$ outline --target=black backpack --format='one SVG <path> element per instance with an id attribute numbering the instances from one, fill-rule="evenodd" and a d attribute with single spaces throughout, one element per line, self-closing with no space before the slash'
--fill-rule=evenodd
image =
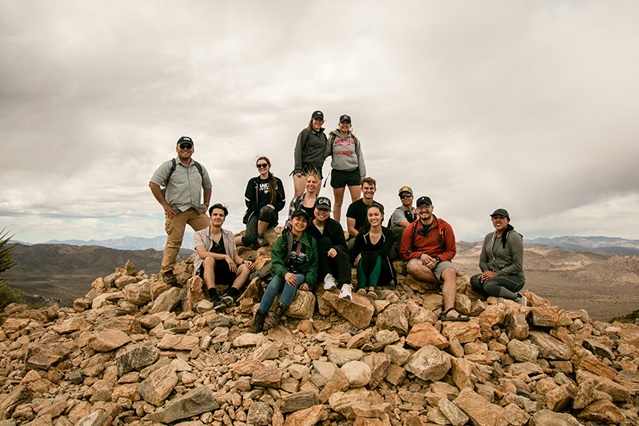
<path id="1" fill-rule="evenodd" d="M 172 165 L 168 175 L 163 185 L 162 192 L 163 196 L 165 196 L 166 192 L 166 188 L 173 173 L 175 172 L 177 164 L 175 158 L 171 159 Z M 202 180 L 204 179 L 204 175 L 202 166 L 197 161 L 193 160 L 194 165 L 196 166 L 202 178 Z"/>

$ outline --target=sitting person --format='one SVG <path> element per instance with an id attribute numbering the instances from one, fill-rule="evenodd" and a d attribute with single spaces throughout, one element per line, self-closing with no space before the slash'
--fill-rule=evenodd
<path id="1" fill-rule="evenodd" d="M 469 317 L 459 313 L 454 309 L 456 290 L 456 271 L 451 261 L 456 253 L 456 245 L 454 233 L 452 227 L 442 219 L 436 217 L 433 213 L 434 208 L 430 197 L 422 196 L 416 201 L 418 219 L 407 227 L 403 234 L 400 250 L 401 259 L 407 262 L 406 267 L 409 274 L 418 281 L 427 282 L 442 282 L 443 309 L 440 317 L 441 321 L 469 321 Z"/>
<path id="2" fill-rule="evenodd" d="M 353 263 L 357 269 L 358 293 L 367 295 L 373 299 L 377 299 L 376 287 L 387 285 L 396 279 L 395 270 L 390 260 L 389 255 L 393 242 L 392 231 L 382 226 L 384 210 L 382 205 L 375 203 L 367 207 L 367 225 L 357 234 L 350 256 Z"/>
<path id="3" fill-rule="evenodd" d="M 310 291 L 314 286 L 316 281 L 318 266 L 316 241 L 305 232 L 308 224 L 308 214 L 301 209 L 294 212 L 291 218 L 291 230 L 285 230 L 273 246 L 271 254 L 272 265 L 271 270 L 272 278 L 266 289 L 254 318 L 253 324 L 249 329 L 250 334 L 261 332 L 266 328 L 273 328 L 278 326 L 293 299 L 298 288 L 303 291 Z M 279 303 L 273 316 L 266 321 L 267 315 L 276 297 L 281 292 Z"/>
<path id="4" fill-rule="evenodd" d="M 198 275 L 204 279 L 203 293 L 212 302 L 215 310 L 232 306 L 239 295 L 242 288 L 248 280 L 251 271 L 254 267 L 253 263 L 239 256 L 232 232 L 222 228 L 228 213 L 227 208 L 221 204 L 215 204 L 209 209 L 210 221 L 210 226 L 195 233 L 193 238 L 197 256 L 194 262 L 194 275 Z M 216 284 L 233 284 L 221 299 L 217 292 Z"/>
<path id="5" fill-rule="evenodd" d="M 270 171 L 271 163 L 267 157 L 261 156 L 256 160 L 256 166 L 260 175 L 250 179 L 245 190 L 245 202 L 247 209 L 242 222 L 246 225 L 246 234 L 242 237 L 238 236 L 235 240 L 237 246 L 252 246 L 256 244 L 259 246 L 267 246 L 268 244 L 264 238 L 264 232 L 270 227 L 276 227 L 278 220 L 278 212 L 282 210 L 285 204 L 285 198 L 284 187 L 281 180 L 275 176 Z"/>
<path id="6" fill-rule="evenodd" d="M 377 204 L 381 206 L 381 204 L 377 203 L 373 198 L 376 192 L 376 180 L 370 177 L 365 177 L 361 182 L 361 186 L 363 194 L 363 198 L 357 200 L 350 204 L 347 210 L 347 229 L 349 236 L 348 249 L 351 250 L 354 243 L 355 238 L 362 228 L 366 227 L 368 223 L 367 218 L 367 209 L 370 205 Z"/>
<path id="7" fill-rule="evenodd" d="M 399 191 L 399 197 L 402 204 L 394 210 L 389 220 L 388 227 L 393 232 L 394 238 L 393 248 L 391 251 L 391 259 L 399 259 L 399 249 L 404 229 L 417 219 L 417 214 L 416 210 L 413 206 L 413 192 L 411 188 L 407 186 L 402 186 Z"/>
<path id="8" fill-rule="evenodd" d="M 314 172 L 307 172 L 305 179 L 305 192 L 301 195 L 292 199 L 289 208 L 289 217 L 286 222 L 285 227 L 290 229 L 290 217 L 296 210 L 301 209 L 305 210 L 309 216 L 309 221 L 312 221 L 314 217 L 314 209 L 316 200 L 317 200 L 320 188 L 320 184 L 321 180 L 319 175 Z"/>
<path id="9" fill-rule="evenodd" d="M 524 287 L 525 281 L 523 266 L 523 238 L 510 224 L 509 212 L 501 208 L 494 211 L 491 215 L 492 224 L 495 230 L 486 236 L 482 246 L 479 265 L 483 273 L 472 276 L 470 280 L 473 289 L 481 294 L 509 299 L 526 306 L 527 298 L 518 292 Z"/>
<path id="10" fill-rule="evenodd" d="M 341 289 L 339 297 L 343 298 L 352 299 L 351 270 L 343 229 L 339 223 L 330 217 L 331 207 L 331 200 L 325 197 L 318 197 L 315 204 L 314 213 L 314 218 L 309 225 L 307 229 L 307 233 L 317 240 L 319 273 L 319 277 L 324 277 L 324 290 L 336 289 L 339 285 Z"/>

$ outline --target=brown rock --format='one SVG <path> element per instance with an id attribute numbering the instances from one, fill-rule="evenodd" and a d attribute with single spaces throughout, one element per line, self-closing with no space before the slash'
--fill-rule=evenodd
<path id="1" fill-rule="evenodd" d="M 506 317 L 506 324 L 507 334 L 510 339 L 524 340 L 528 337 L 529 331 L 529 326 L 527 322 L 524 314 L 520 312 L 513 312 Z"/>
<path id="2" fill-rule="evenodd" d="M 571 360 L 572 352 L 568 346 L 557 339 L 545 333 L 535 331 L 531 331 L 529 335 L 530 340 L 539 347 L 539 353 L 541 358 L 552 360 Z"/>
<path id="3" fill-rule="evenodd" d="M 579 385 L 575 396 L 572 405 L 573 409 L 582 409 L 598 399 L 597 391 L 595 387 L 595 383 L 593 379 L 585 378 Z"/>
<path id="4" fill-rule="evenodd" d="M 426 380 L 437 381 L 444 377 L 451 367 L 451 357 L 447 354 L 443 352 L 431 345 L 427 345 L 420 349 L 411 356 L 405 365 L 405 369 L 421 379 Z"/>
<path id="5" fill-rule="evenodd" d="M 347 349 L 336 347 L 329 347 L 327 351 L 327 355 L 329 360 L 340 367 L 348 362 L 360 360 L 364 357 L 364 352 L 358 349 Z"/>
<path id="6" fill-rule="evenodd" d="M 469 420 L 468 416 L 460 409 L 456 405 L 446 398 L 442 397 L 438 402 L 438 407 L 442 413 L 448 420 L 453 426 L 461 426 L 466 424 Z"/>
<path id="7" fill-rule="evenodd" d="M 297 291 L 286 313 L 288 317 L 303 319 L 308 319 L 312 317 L 314 311 L 316 299 L 314 294 L 310 291 Z"/>
<path id="8" fill-rule="evenodd" d="M 386 374 L 390 365 L 390 360 L 388 356 L 384 353 L 373 353 L 364 357 L 363 360 L 371 369 L 371 377 L 368 385 L 370 390 L 374 389 L 381 384 L 386 376 Z"/>
<path id="9" fill-rule="evenodd" d="M 67 334 L 82 330 L 87 331 L 91 330 L 92 326 L 84 318 L 80 317 L 74 317 L 56 324 L 52 327 L 53 331 L 59 334 Z"/>
<path id="10" fill-rule="evenodd" d="M 334 393 L 329 399 L 329 404 L 332 410 L 336 411 L 349 420 L 353 420 L 357 417 L 353 408 L 356 406 L 366 409 L 367 407 L 384 403 L 383 399 L 379 394 L 362 389 L 358 390 L 354 391 Z"/>
<path id="11" fill-rule="evenodd" d="M 403 346 L 397 345 L 389 345 L 384 348 L 384 353 L 388 356 L 391 363 L 401 366 L 405 364 L 405 363 L 409 358 L 411 354 L 408 350 L 403 348 Z"/>
<path id="12" fill-rule="evenodd" d="M 147 377 L 139 386 L 139 390 L 140 394 L 144 400 L 156 406 L 161 406 L 178 382 L 178 377 L 175 368 L 172 364 L 170 364 L 156 370 Z"/>
<path id="13" fill-rule="evenodd" d="M 472 378 L 472 371 L 473 363 L 463 358 L 451 358 L 452 368 L 452 377 L 454 382 L 458 389 L 462 390 L 466 388 L 472 389 L 474 385 Z"/>
<path id="14" fill-rule="evenodd" d="M 178 335 L 167 333 L 162 337 L 161 341 L 157 345 L 159 349 L 171 350 L 180 351 L 190 351 L 198 347 L 199 342 L 199 338 L 195 336 L 191 335 Z"/>
<path id="15" fill-rule="evenodd" d="M 577 367 L 585 370 L 595 374 L 595 375 L 605 377 L 612 380 L 616 379 L 617 373 L 615 369 L 607 365 L 600 361 L 594 356 L 587 356 L 579 361 L 577 364 Z"/>
<path id="16" fill-rule="evenodd" d="M 372 375 L 372 371 L 369 365 L 362 361 L 351 361 L 344 364 L 341 368 L 348 380 L 350 388 L 354 388 L 363 387 L 369 384 Z"/>
<path id="17" fill-rule="evenodd" d="M 280 411 L 283 413 L 288 413 L 306 409 L 319 404 L 318 396 L 315 392 L 304 391 L 286 395 L 282 398 L 280 402 Z"/>
<path id="18" fill-rule="evenodd" d="M 405 369 L 395 364 L 390 364 L 387 371 L 385 378 L 386 381 L 395 386 L 397 386 L 401 384 L 405 378 L 407 374 Z"/>
<path id="19" fill-rule="evenodd" d="M 531 321 L 534 326 L 541 327 L 556 327 L 558 323 L 559 316 L 556 308 L 545 306 L 531 308 Z"/>
<path id="20" fill-rule="evenodd" d="M 344 391 L 348 389 L 349 385 L 348 379 L 343 370 L 339 369 L 336 369 L 333 374 L 328 380 L 319 395 L 319 400 L 322 404 L 326 403 L 333 394 Z"/>
<path id="21" fill-rule="evenodd" d="M 449 339 L 456 338 L 461 343 L 467 343 L 481 338 L 481 333 L 479 324 L 477 319 L 472 319 L 468 322 L 442 322 L 442 334 Z"/>
<path id="22" fill-rule="evenodd" d="M 583 409 L 577 416 L 581 420 L 603 422 L 609 424 L 616 424 L 618 425 L 622 423 L 626 420 L 626 416 L 611 402 L 606 400 L 600 400 L 592 403 Z"/>
<path id="23" fill-rule="evenodd" d="M 535 345 L 523 342 L 519 340 L 513 339 L 508 343 L 507 347 L 508 353 L 515 361 L 520 362 L 535 362 L 539 354 L 539 348 Z"/>
<path id="24" fill-rule="evenodd" d="M 596 390 L 604 392 L 612 397 L 613 401 L 625 402 L 630 400 L 630 393 L 627 388 L 605 377 L 599 376 L 584 370 L 578 369 L 576 372 L 576 379 L 579 384 L 583 383 L 585 380 L 590 379 L 594 381 Z"/>
<path id="25" fill-rule="evenodd" d="M 166 311 L 170 311 L 180 304 L 181 300 L 181 289 L 176 287 L 172 287 L 167 290 L 159 294 L 154 301 L 149 313 L 153 314 Z"/>
<path id="26" fill-rule="evenodd" d="M 457 398 L 453 401 L 471 420 L 474 426 L 508 426 L 508 422 L 503 408 L 497 405 L 491 403 L 482 397 L 471 389 L 466 388 L 462 390 Z"/>
<path id="27" fill-rule="evenodd" d="M 546 397 L 546 404 L 547 408 L 553 411 L 557 412 L 562 411 L 569 407 L 575 395 L 576 395 L 577 389 L 574 385 L 570 384 L 566 384 L 555 388 L 545 393 Z"/>
<path id="28" fill-rule="evenodd" d="M 7 395 L 2 397 L 0 400 L 0 420 L 6 420 L 10 419 L 16 407 L 27 402 L 31 401 L 33 394 L 26 386 L 18 385 Z"/>
<path id="29" fill-rule="evenodd" d="M 376 325 L 378 329 L 394 330 L 400 335 L 406 335 L 409 329 L 408 320 L 410 312 L 407 306 L 398 304 L 389 307 L 379 314 L 377 318 Z"/>
<path id="30" fill-rule="evenodd" d="M 428 345 L 432 345 L 442 350 L 448 346 L 448 341 L 432 324 L 424 322 L 425 323 L 419 323 L 414 325 L 406 337 L 406 344 L 413 348 L 418 349 Z"/>
<path id="31" fill-rule="evenodd" d="M 284 426 L 312 426 L 317 424 L 321 421 L 327 418 L 327 414 L 325 409 L 323 405 L 316 405 L 306 409 L 298 411 L 287 416 Z"/>
<path id="32" fill-rule="evenodd" d="M 360 329 L 366 329 L 370 324 L 375 311 L 373 306 L 368 298 L 357 294 L 353 292 L 353 299 L 349 301 L 349 300 L 341 298 L 336 294 L 325 292 L 322 295 L 322 299 L 327 303 L 340 315 L 356 327 Z"/>
<path id="33" fill-rule="evenodd" d="M 281 384 L 281 378 L 282 374 L 278 369 L 268 366 L 262 366 L 255 371 L 252 376 L 251 381 L 251 386 L 259 386 L 271 388 L 279 388 Z"/>

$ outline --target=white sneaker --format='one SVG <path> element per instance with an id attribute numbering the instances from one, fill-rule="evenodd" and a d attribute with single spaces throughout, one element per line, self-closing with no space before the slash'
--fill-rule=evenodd
<path id="1" fill-rule="evenodd" d="M 523 295 L 521 293 L 517 293 L 517 298 L 516 302 L 523 306 L 527 306 L 527 298 Z"/>
<path id="2" fill-rule="evenodd" d="M 350 300 L 352 300 L 352 285 L 348 284 L 343 284 L 339 295 L 340 298 L 344 298 Z"/>
<path id="3" fill-rule="evenodd" d="M 324 283 L 324 287 L 323 285 L 324 290 L 330 290 L 335 289 L 337 288 L 337 284 L 333 276 L 329 273 L 325 276 Z"/>

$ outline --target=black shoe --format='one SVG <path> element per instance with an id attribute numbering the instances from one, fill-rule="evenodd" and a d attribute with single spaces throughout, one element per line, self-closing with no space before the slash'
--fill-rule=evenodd
<path id="1" fill-rule="evenodd" d="M 265 240 L 264 236 L 258 236 L 257 241 L 257 245 L 260 247 L 265 247 L 269 245 L 268 241 Z"/>
<path id="2" fill-rule="evenodd" d="M 272 316 L 270 316 L 266 319 L 265 328 L 270 329 L 278 327 L 281 323 L 285 313 L 289 306 L 280 303 L 276 309 Z"/>
<path id="3" fill-rule="evenodd" d="M 171 271 L 168 271 L 163 274 L 163 279 L 165 283 L 171 286 L 177 286 L 178 282 L 177 279 L 173 273 L 172 269 Z"/>
<path id="4" fill-rule="evenodd" d="M 264 325 L 267 314 L 267 312 L 262 311 L 258 310 L 256 313 L 254 320 L 253 325 L 248 328 L 247 332 L 250 333 L 261 333 L 264 329 Z"/>

